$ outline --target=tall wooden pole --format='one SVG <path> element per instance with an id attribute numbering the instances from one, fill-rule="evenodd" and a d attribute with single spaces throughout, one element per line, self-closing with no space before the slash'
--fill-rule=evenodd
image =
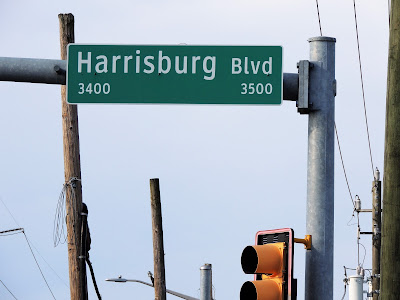
<path id="1" fill-rule="evenodd" d="M 155 300 L 166 300 L 166 290 L 165 271 L 164 256 L 163 235 L 162 222 L 161 203 L 160 198 L 159 179 L 150 179 L 151 203 L 152 220 L 153 242 L 154 268 L 154 280 L 155 296 Z"/>
<path id="2" fill-rule="evenodd" d="M 85 284 L 86 280 L 85 272 L 86 270 L 85 260 L 78 257 L 81 256 L 81 223 L 82 195 L 79 141 L 77 105 L 67 105 L 66 98 L 66 85 L 61 86 L 62 110 L 63 141 L 64 157 L 65 181 L 67 183 L 66 206 L 66 212 L 68 252 L 70 287 L 70 292 L 71 300 L 85 300 L 87 291 Z M 74 42 L 74 16 L 71 14 L 59 14 L 61 56 L 63 60 L 67 59 L 67 45 Z"/>
<path id="3" fill-rule="evenodd" d="M 400 164 L 400 69 L 400 0 L 391 0 L 390 29 L 389 48 L 386 110 L 385 137 L 384 171 L 383 184 L 383 212 L 381 266 L 381 300 L 398 299 L 400 292 L 400 277 L 399 273 L 400 267 Z"/>
<path id="4" fill-rule="evenodd" d="M 381 234 L 381 182 L 379 179 L 379 172 L 380 171 L 376 170 L 372 188 L 373 193 L 372 208 L 372 233 L 373 231 L 372 240 L 372 287 L 373 291 L 380 290 L 380 277 L 379 279 L 380 272 L 380 268 Z M 379 296 L 376 292 L 373 295 L 373 300 L 378 300 Z"/>

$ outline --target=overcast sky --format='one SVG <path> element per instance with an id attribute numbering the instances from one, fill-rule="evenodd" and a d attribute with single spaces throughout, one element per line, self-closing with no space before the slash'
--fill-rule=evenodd
<path id="1" fill-rule="evenodd" d="M 292 227 L 297 238 L 303 238 L 306 233 L 307 116 L 298 114 L 294 102 L 285 101 L 279 106 L 162 105 L 78 105 L 79 119 L 83 197 L 88 206 L 92 243 L 90 254 L 100 291 L 104 299 L 154 299 L 154 289 L 135 283 L 118 284 L 103 281 L 119 275 L 132 279 L 148 280 L 146 272 L 153 269 L 153 258 L 149 178 L 160 178 L 164 236 L 167 288 L 199 298 L 200 265 L 211 263 L 213 267 L 213 282 L 216 300 L 238 299 L 241 285 L 253 276 L 243 274 L 239 258 L 244 247 L 252 243 L 258 230 Z M 58 13 L 74 13 L 76 43 L 113 44 L 282 45 L 284 50 L 283 72 L 297 73 L 296 62 L 309 58 L 308 38 L 320 35 L 315 1 L 203 0 L 135 1 L 77 1 L 0 1 L 0 56 L 60 59 Z M 0 202 L 0 231 L 23 226 L 34 247 L 34 252 L 56 299 L 69 299 L 67 245 L 53 246 L 53 224 L 58 200 L 64 181 L 60 86 L 54 85 L 0 82 L 1 111 L 0 126 L 0 196 L 18 223 Z M 322 34 L 336 38 L 336 74 L 338 89 L 336 100 L 336 122 L 352 196 L 359 195 L 365 208 L 370 208 L 372 175 L 365 124 L 354 19 L 353 2 L 319 0 Z M 388 7 L 385 1 L 356 1 L 367 111 L 374 167 L 383 168 L 384 133 L 388 32 Z M 52 299 L 23 236 L 18 234 L 0 238 L 0 278 L 17 299 Z M 343 296 L 344 266 L 354 269 L 357 265 L 356 227 L 352 218 L 352 204 L 344 177 L 338 150 L 335 144 L 335 201 L 334 300 Z M 302 245 L 295 245 L 294 277 L 298 279 L 298 300 L 304 299 L 304 250 Z M 361 246 L 360 259 L 365 268 L 371 268 L 371 238 L 364 235 L 361 240 L 366 249 L 366 257 Z M 365 213 L 360 219 L 362 231 L 371 231 L 371 216 Z M 14 299 L 1 284 L 0 299 Z M 89 277 L 89 298 L 97 299 Z"/>

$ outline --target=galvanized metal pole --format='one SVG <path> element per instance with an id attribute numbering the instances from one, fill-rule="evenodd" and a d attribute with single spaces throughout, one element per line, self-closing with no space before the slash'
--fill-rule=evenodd
<path id="1" fill-rule="evenodd" d="M 334 101 L 336 84 L 335 79 L 335 38 L 321 36 L 309 39 L 310 45 L 310 60 L 311 66 L 309 88 L 309 100 L 311 104 L 312 110 L 309 114 L 308 135 L 308 163 L 307 186 L 307 234 L 312 234 L 312 249 L 306 252 L 305 293 L 305 300 L 333 300 L 333 259 L 334 237 L 334 112 L 335 105 Z"/>
<path id="2" fill-rule="evenodd" d="M 204 264 L 200 269 L 200 300 L 212 300 L 212 265 L 210 264 Z"/>

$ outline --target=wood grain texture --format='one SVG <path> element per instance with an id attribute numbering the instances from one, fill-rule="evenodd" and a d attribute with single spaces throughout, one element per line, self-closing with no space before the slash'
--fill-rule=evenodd
<path id="1" fill-rule="evenodd" d="M 400 0 L 392 0 L 391 8 L 388 70 L 385 133 L 384 173 L 383 182 L 383 200 L 381 260 L 381 300 L 391 300 L 399 299 L 400 291 L 400 194 L 400 83 Z"/>
<path id="2" fill-rule="evenodd" d="M 70 288 L 71 300 L 87 300 L 87 290 L 85 285 L 86 279 L 86 267 L 84 259 L 79 259 L 81 252 L 81 223 L 82 195 L 80 160 L 78 121 L 77 105 L 69 105 L 66 100 L 66 85 L 61 86 L 62 110 L 63 145 L 64 157 L 65 182 L 69 182 L 73 178 L 77 178 L 80 180 L 72 181 L 74 193 L 71 192 L 71 188 L 67 188 L 66 200 L 66 212 L 68 253 Z M 59 14 L 60 35 L 61 59 L 67 59 L 67 45 L 74 42 L 74 16 L 71 14 Z"/>
<path id="3" fill-rule="evenodd" d="M 372 189 L 373 193 L 372 210 L 372 233 L 377 227 L 380 231 L 382 227 L 381 222 L 381 181 L 374 179 Z M 374 234 L 372 236 L 372 275 L 380 274 L 381 239 L 381 233 Z M 380 278 L 374 277 L 372 280 L 372 287 L 374 291 L 379 290 L 380 284 Z M 379 300 L 379 295 L 374 293 L 373 300 Z"/>
<path id="4" fill-rule="evenodd" d="M 155 296 L 155 300 L 166 300 L 166 286 L 165 273 L 164 252 L 163 239 L 162 218 L 161 205 L 159 183 L 159 179 L 150 179 L 151 203 L 152 221 L 153 243 L 154 267 L 154 280 Z"/>

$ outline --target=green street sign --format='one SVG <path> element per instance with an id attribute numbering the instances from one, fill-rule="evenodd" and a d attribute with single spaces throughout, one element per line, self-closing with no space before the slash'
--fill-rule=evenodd
<path id="1" fill-rule="evenodd" d="M 171 103 L 186 104 L 281 104 L 283 91 L 282 46 L 193 46 L 181 45 L 177 46 L 155 45 L 91 45 L 69 44 L 68 49 L 67 88 L 67 101 L 72 104 L 87 103 L 151 103 L 166 104 Z"/>

